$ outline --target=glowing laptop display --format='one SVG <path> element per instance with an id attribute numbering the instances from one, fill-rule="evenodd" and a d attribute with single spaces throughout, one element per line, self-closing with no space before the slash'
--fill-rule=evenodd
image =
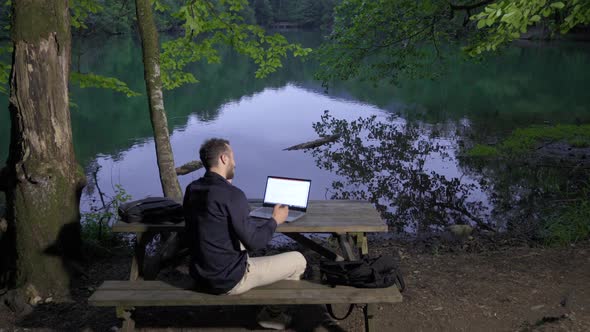
<path id="1" fill-rule="evenodd" d="M 272 213 L 273 207 L 277 204 L 289 205 L 289 215 L 287 219 L 288 222 L 301 218 L 305 215 L 307 208 L 311 184 L 311 180 L 281 177 L 269 176 L 267 179 L 263 203 L 263 207 L 251 211 L 250 216 L 268 219 L 272 217 Z"/>

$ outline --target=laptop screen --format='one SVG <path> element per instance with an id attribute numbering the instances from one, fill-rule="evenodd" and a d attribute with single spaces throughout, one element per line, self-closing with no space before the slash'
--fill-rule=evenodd
<path id="1" fill-rule="evenodd" d="M 309 180 L 275 177 L 268 176 L 264 199 L 264 203 L 273 205 L 276 204 L 284 204 L 292 207 L 305 208 L 307 207 L 311 181 Z"/>

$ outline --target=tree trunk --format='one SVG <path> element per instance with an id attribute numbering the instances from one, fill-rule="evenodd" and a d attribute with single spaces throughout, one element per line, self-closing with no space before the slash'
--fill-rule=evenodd
<path id="1" fill-rule="evenodd" d="M 170 142 L 167 120 L 165 111 L 160 72 L 160 54 L 157 31 L 151 7 L 151 1 L 147 0 L 136 0 L 136 12 L 140 35 L 142 43 L 144 70 L 144 75 L 149 102 L 150 113 L 151 121 L 154 133 L 156 152 L 161 184 L 165 196 L 181 201 L 182 199 L 182 193 L 175 170 L 174 159 Z"/>
<path id="2" fill-rule="evenodd" d="M 67 0 L 40 1 L 30 0 L 13 1 L 14 12 L 12 38 L 14 47 L 10 83 L 9 109 L 11 118 L 11 137 L 9 155 L 4 175 L 9 178 L 10 187 L 6 188 L 8 231 L 15 246 L 16 286 L 32 285 L 42 297 L 53 296 L 58 298 L 69 294 L 70 279 L 65 267 L 65 257 L 79 252 L 80 237 L 79 210 L 80 194 L 85 182 L 84 175 L 76 161 L 73 147 L 68 95 L 68 85 L 71 45 L 71 35 Z"/>

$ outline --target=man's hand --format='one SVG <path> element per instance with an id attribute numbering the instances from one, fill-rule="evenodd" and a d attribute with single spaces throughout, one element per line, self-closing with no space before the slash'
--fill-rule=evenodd
<path id="1" fill-rule="evenodd" d="M 272 216 L 273 218 L 277 223 L 277 225 L 283 224 L 286 220 L 287 219 L 289 210 L 287 205 L 276 204 L 274 207 Z"/>

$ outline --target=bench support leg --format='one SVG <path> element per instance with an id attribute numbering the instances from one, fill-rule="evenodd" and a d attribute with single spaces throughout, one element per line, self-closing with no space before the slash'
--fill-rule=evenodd
<path id="1" fill-rule="evenodd" d="M 145 254 L 147 244 L 151 242 L 155 235 L 156 234 L 151 232 L 141 233 L 137 232 L 136 235 L 136 241 L 133 259 L 131 264 L 130 279 L 132 281 L 139 280 L 143 280 L 143 273 Z"/>
<path id="2" fill-rule="evenodd" d="M 304 246 L 310 249 L 331 260 L 339 261 L 343 261 L 345 259 L 336 253 L 325 247 L 310 239 L 299 233 L 284 233 L 282 234 L 294 240 Z"/>
<path id="3" fill-rule="evenodd" d="M 375 304 L 366 304 L 364 308 L 365 328 L 365 332 L 367 332 L 376 331 L 375 322 L 374 316 L 375 316 L 377 309 L 377 305 Z"/>
<path id="4" fill-rule="evenodd" d="M 134 309 L 133 307 L 118 307 L 116 308 L 116 312 L 117 318 L 118 318 L 123 320 L 122 325 L 122 331 L 125 332 L 130 332 L 135 331 L 135 322 L 132 318 L 131 316 Z"/>

